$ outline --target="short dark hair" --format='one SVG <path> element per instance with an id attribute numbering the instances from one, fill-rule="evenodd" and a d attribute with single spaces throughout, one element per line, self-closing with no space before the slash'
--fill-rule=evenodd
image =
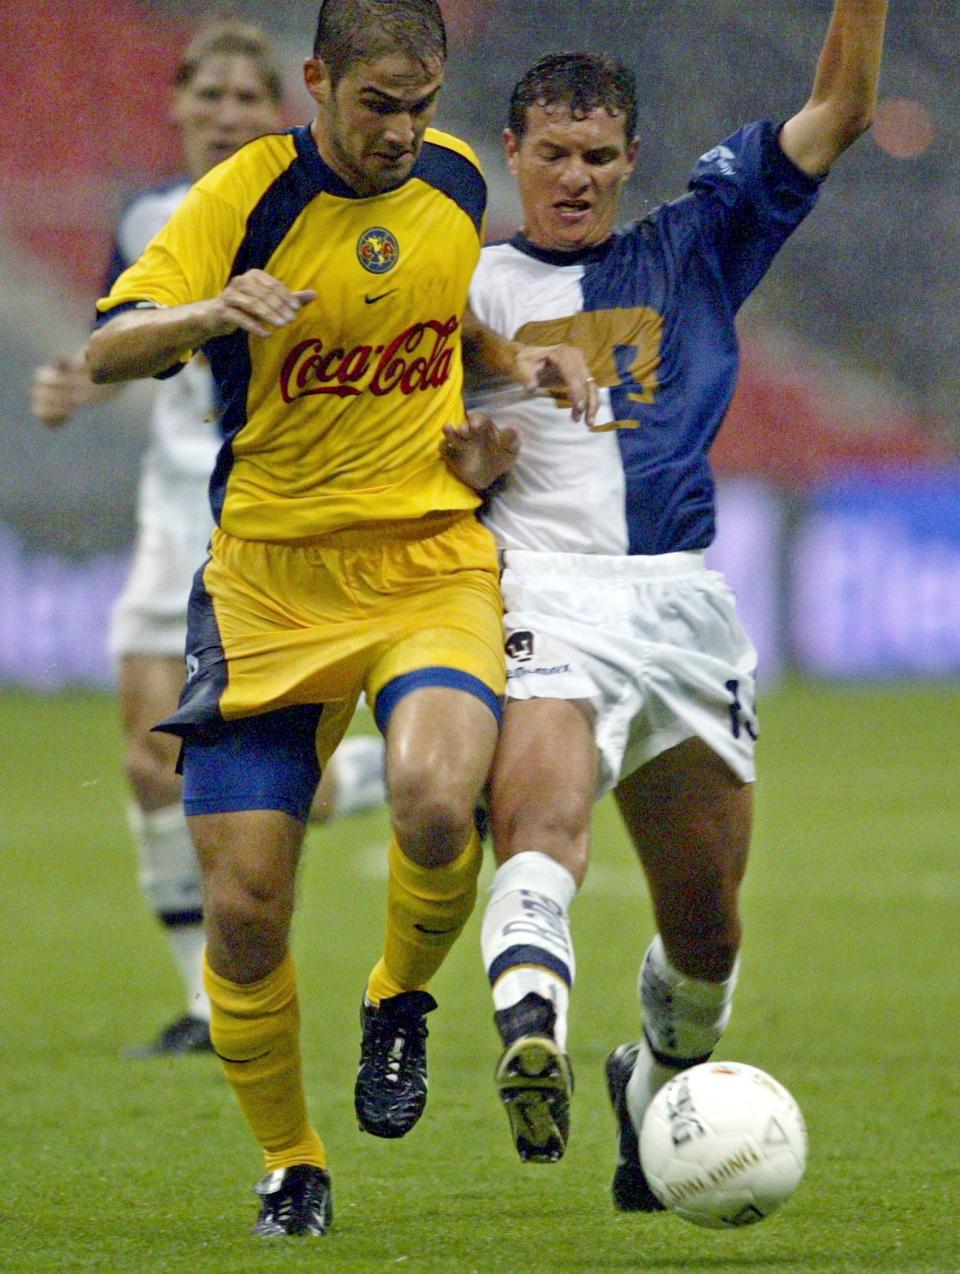
<path id="1" fill-rule="evenodd" d="M 354 62 L 371 60 L 398 50 L 426 68 L 434 60 L 446 61 L 447 52 L 446 31 L 438 0 L 323 0 L 319 13 L 313 55 L 323 61 L 334 86 Z"/>
<path id="2" fill-rule="evenodd" d="M 565 105 L 574 118 L 584 118 L 599 107 L 605 109 L 611 117 L 623 116 L 626 138 L 629 143 L 634 137 L 637 121 L 636 80 L 632 71 L 617 60 L 588 53 L 562 53 L 545 56 L 526 72 L 514 89 L 509 105 L 508 126 L 519 142 L 522 138 L 528 125 L 528 110 L 535 105 L 548 106 Z"/>
<path id="3" fill-rule="evenodd" d="M 283 77 L 274 47 L 263 30 L 257 25 L 239 20 L 227 19 L 214 22 L 201 28 L 190 41 L 180 59 L 174 77 L 174 88 L 178 90 L 188 87 L 205 61 L 216 55 L 243 56 L 250 60 L 270 97 L 278 106 L 282 103 L 284 92 Z"/>

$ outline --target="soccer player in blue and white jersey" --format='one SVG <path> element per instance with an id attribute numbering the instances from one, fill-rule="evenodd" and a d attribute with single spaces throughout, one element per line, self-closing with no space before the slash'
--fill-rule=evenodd
<path id="1" fill-rule="evenodd" d="M 522 232 L 484 250 L 469 296 L 476 317 L 512 340 L 574 342 L 585 351 L 602 398 L 595 430 L 574 429 L 558 403 L 540 397 L 497 414 L 519 440 L 519 456 L 484 518 L 502 549 L 509 696 L 491 780 L 491 817 L 497 868 L 483 926 L 482 945 L 503 1046 L 496 1079 L 521 1159 L 551 1161 L 565 1152 L 572 1081 L 566 1050 L 568 1004 L 575 966 L 567 912 L 586 872 L 591 803 L 612 789 L 647 875 L 658 931 L 640 967 L 643 1037 L 612 1052 L 606 1074 L 620 1129 L 620 1159 L 612 1189 L 619 1210 L 656 1210 L 637 1157 L 637 1134 L 650 1097 L 672 1074 L 710 1055 L 730 1017 L 741 936 L 738 896 L 747 858 L 754 772 L 754 653 L 722 576 L 704 568 L 703 553 L 714 536 L 714 491 L 708 456 L 733 394 L 737 372 L 736 313 L 815 202 L 819 185 L 837 158 L 870 124 L 876 96 L 886 12 L 885 0 L 837 0 L 807 105 L 780 127 L 764 120 L 741 128 L 698 160 L 686 195 L 661 207 L 623 233 L 614 232 L 619 196 L 638 159 L 634 76 L 619 64 L 584 53 L 544 58 L 523 77 L 513 95 L 505 138 L 508 163 L 518 183 L 524 218 Z M 477 442 L 465 427 L 447 431 L 447 455 L 456 468 Z M 496 449 L 485 426 L 483 447 Z"/>
<path id="2" fill-rule="evenodd" d="M 202 979 L 203 930 L 201 873 L 183 810 L 180 777 L 174 772 L 178 741 L 151 728 L 175 709 L 182 685 L 187 603 L 194 572 L 203 559 L 213 526 L 207 489 L 221 440 L 208 361 L 200 354 L 175 378 L 158 383 L 150 419 L 149 444 L 143 459 L 137 501 L 137 534 L 130 574 L 111 618 L 108 645 L 116 661 L 124 747 L 124 765 L 131 792 L 129 821 L 138 854 L 140 886 L 164 933 L 183 981 L 185 1009 L 148 1044 L 128 1051 L 130 1056 L 177 1055 L 210 1050 L 209 1003 Z M 171 115 L 180 135 L 186 175 L 180 180 L 138 193 L 120 216 L 105 291 L 137 259 L 183 201 L 192 183 L 256 136 L 280 127 L 284 79 L 271 44 L 259 26 L 230 19 L 202 27 L 185 48 L 175 73 Z M 360 736 L 344 741 L 314 803 L 312 814 L 317 820 L 384 801 L 380 740 Z M 78 409 L 117 393 L 118 385 L 93 386 L 79 354 L 37 368 L 30 400 L 35 417 L 49 427 L 64 425 Z"/>

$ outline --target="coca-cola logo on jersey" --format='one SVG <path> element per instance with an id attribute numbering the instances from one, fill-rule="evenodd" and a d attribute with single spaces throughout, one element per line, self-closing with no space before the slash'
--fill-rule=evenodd
<path id="1" fill-rule="evenodd" d="M 454 351 L 449 343 L 459 326 L 459 318 L 452 316 L 445 321 L 433 320 L 415 324 L 405 329 L 385 345 L 328 346 L 322 338 L 307 338 L 293 347 L 284 362 L 280 378 L 281 393 L 286 404 L 310 395 L 331 395 L 342 398 L 357 396 L 366 391 L 381 396 L 395 390 L 406 395 L 442 386 L 449 378 Z"/>

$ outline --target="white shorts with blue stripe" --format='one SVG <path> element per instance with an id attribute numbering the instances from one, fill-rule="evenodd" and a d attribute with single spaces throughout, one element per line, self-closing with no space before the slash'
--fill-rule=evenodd
<path id="1" fill-rule="evenodd" d="M 661 753 L 692 737 L 701 738 L 743 782 L 755 779 L 754 751 L 757 732 L 755 709 L 756 652 L 737 618 L 734 595 L 720 573 L 706 569 L 700 550 L 649 556 L 613 556 L 508 550 L 502 554 L 508 700 L 555 698 L 589 701 L 596 715 L 595 729 L 600 755 L 599 795 Z"/>

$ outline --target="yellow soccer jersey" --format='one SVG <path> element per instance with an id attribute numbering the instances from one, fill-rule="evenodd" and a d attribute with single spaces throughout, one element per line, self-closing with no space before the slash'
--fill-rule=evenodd
<path id="1" fill-rule="evenodd" d="M 471 149 L 452 136 L 430 129 L 410 178 L 394 191 L 360 198 L 323 162 L 308 126 L 255 140 L 201 179 L 141 258 L 122 274 L 98 308 L 106 318 L 141 303 L 174 306 L 217 296 L 232 276 L 260 267 L 294 290 L 316 289 L 318 299 L 303 307 L 292 324 L 262 340 L 240 331 L 205 344 L 217 387 L 224 439 L 211 482 L 211 503 L 217 523 L 229 534 L 253 540 L 291 541 L 368 521 L 417 518 L 430 512 L 474 508 L 478 497 L 451 475 L 438 453 L 444 423 L 462 421 L 461 319 L 482 240 L 486 201 L 486 185 Z"/>

